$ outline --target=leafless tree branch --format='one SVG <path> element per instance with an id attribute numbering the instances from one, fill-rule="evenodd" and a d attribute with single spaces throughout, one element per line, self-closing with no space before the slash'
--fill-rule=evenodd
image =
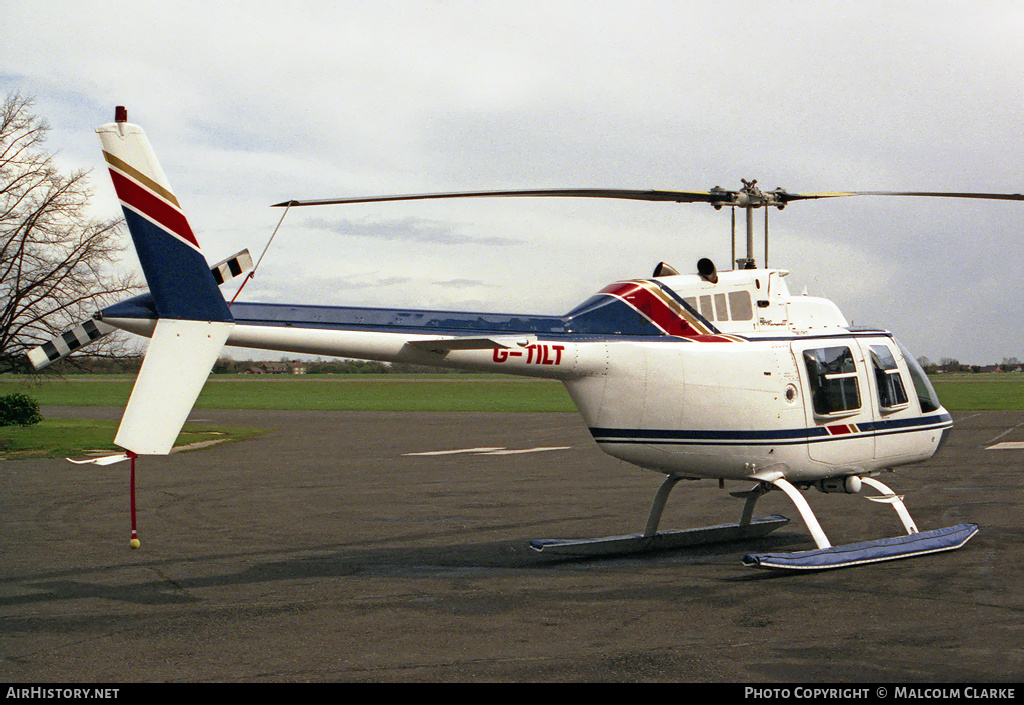
<path id="1" fill-rule="evenodd" d="M 97 310 L 139 290 L 135 276 L 118 271 L 118 262 L 126 240 L 122 218 L 101 222 L 89 217 L 86 212 L 92 193 L 87 182 L 88 172 L 61 173 L 52 155 L 43 148 L 49 126 L 33 112 L 34 100 L 16 93 L 8 95 L 0 108 L 0 373 L 27 369 L 25 353 L 89 317 Z M 125 342 L 112 335 L 87 351 L 93 357 L 125 354 Z"/>

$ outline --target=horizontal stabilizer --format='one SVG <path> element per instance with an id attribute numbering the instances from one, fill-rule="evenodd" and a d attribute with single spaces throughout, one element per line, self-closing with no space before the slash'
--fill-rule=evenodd
<path id="1" fill-rule="evenodd" d="M 234 324 L 229 322 L 215 322 L 169 319 L 158 319 L 148 350 L 115 439 L 115 444 L 137 454 L 164 455 L 169 453 L 210 373 Z"/>
<path id="2" fill-rule="evenodd" d="M 97 320 L 89 320 L 76 326 L 50 341 L 29 351 L 28 358 L 35 369 L 39 370 L 69 355 L 74 351 L 99 339 L 114 331 L 114 327 Z"/>
<path id="3" fill-rule="evenodd" d="M 961 524 L 944 528 L 897 537 L 801 552 L 746 555 L 743 559 L 744 566 L 780 570 L 823 570 L 911 557 L 938 552 L 959 549 L 979 531 L 976 524 Z"/>
<path id="4" fill-rule="evenodd" d="M 525 334 L 521 335 L 478 337 L 453 337 L 422 339 L 409 341 L 409 345 L 433 352 L 444 353 L 453 350 L 467 350 L 502 349 L 516 347 L 527 347 L 536 342 L 537 336 Z"/>

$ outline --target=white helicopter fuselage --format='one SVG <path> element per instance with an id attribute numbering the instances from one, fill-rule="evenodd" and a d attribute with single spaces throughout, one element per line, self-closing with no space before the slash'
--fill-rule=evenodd
<path id="1" fill-rule="evenodd" d="M 852 330 L 838 308 L 828 299 L 790 295 L 779 270 L 739 270 L 721 273 L 714 284 L 698 276 L 675 276 L 662 280 L 720 330 L 725 341 L 692 343 L 636 342 L 606 346 L 606 373 L 566 381 L 566 385 L 602 450 L 635 464 L 672 474 L 740 480 L 770 480 L 781 475 L 796 482 L 863 474 L 928 459 L 935 453 L 952 423 L 917 364 L 885 330 Z M 833 372 L 821 367 L 820 360 L 832 361 Z"/>
<path id="2" fill-rule="evenodd" d="M 695 478 L 766 481 L 782 476 L 799 483 L 862 474 L 928 459 L 935 453 L 952 421 L 928 389 L 918 390 L 924 375 L 887 331 L 851 329 L 839 309 L 827 299 L 789 294 L 784 270 L 754 269 L 716 273 L 714 282 L 700 275 L 677 275 L 615 283 L 563 318 L 558 331 L 491 331 L 475 336 L 424 333 L 423 319 L 446 315 L 440 312 L 391 311 L 388 320 L 411 319 L 406 330 L 383 329 L 368 318 L 381 310 L 237 304 L 231 308 L 236 320 L 226 344 L 232 346 L 428 365 L 562 380 L 599 446 L 612 456 L 653 471 Z M 153 320 L 106 317 L 104 322 L 145 335 L 152 333 Z M 628 328 L 639 318 L 658 329 L 659 335 L 630 335 Z M 607 303 L 622 309 L 616 316 L 605 315 Z M 344 328 L 331 320 L 344 311 Z M 599 335 L 592 317 L 601 318 Z"/>

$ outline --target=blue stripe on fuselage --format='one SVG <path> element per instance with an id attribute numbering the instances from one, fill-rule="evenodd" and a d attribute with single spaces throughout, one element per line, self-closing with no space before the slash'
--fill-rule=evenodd
<path id="1" fill-rule="evenodd" d="M 406 334 L 422 334 L 452 336 L 471 336 L 518 333 L 527 333 L 580 342 L 604 341 L 613 336 L 618 340 L 687 342 L 682 339 L 665 336 L 662 332 L 633 335 L 584 333 L 568 330 L 567 317 L 469 312 L 460 312 L 330 306 L 273 304 L 236 302 L 229 308 L 237 325 Z M 107 307 L 99 313 L 99 318 L 124 319 L 158 319 L 152 294 L 146 293 Z"/>
<path id="2" fill-rule="evenodd" d="M 857 432 L 832 436 L 826 427 L 768 430 L 690 430 L 589 428 L 597 443 L 616 444 L 681 445 L 787 445 L 895 434 L 935 428 L 949 428 L 952 424 L 952 418 L 947 412 L 914 418 L 856 423 Z"/>
<path id="3" fill-rule="evenodd" d="M 275 304 L 235 302 L 231 308 L 235 321 L 241 324 L 275 326 L 289 325 L 302 327 L 330 329 L 369 329 L 388 332 L 487 333 L 525 332 L 530 333 L 561 333 L 565 331 L 562 317 L 490 313 L 368 308 L 355 307 Z"/>

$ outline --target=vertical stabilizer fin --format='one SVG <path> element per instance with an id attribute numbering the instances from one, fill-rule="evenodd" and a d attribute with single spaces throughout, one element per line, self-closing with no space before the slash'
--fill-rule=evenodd
<path id="1" fill-rule="evenodd" d="M 126 112 L 119 107 L 115 121 L 97 128 L 105 159 L 142 267 L 160 318 L 189 320 L 230 321 L 231 315 L 189 224 L 142 128 L 126 122 Z"/>
<path id="2" fill-rule="evenodd" d="M 203 386 L 234 324 L 229 322 L 217 322 L 159 319 L 116 437 L 115 444 L 139 455 L 161 455 L 169 453 Z"/>

